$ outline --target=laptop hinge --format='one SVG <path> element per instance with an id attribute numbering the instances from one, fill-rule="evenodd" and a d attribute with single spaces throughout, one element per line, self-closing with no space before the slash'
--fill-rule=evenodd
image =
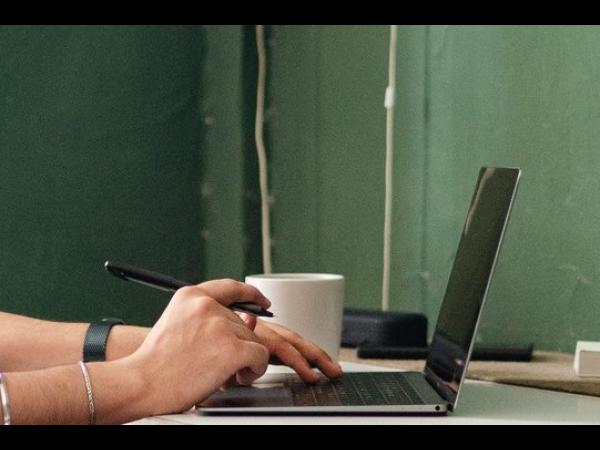
<path id="1" fill-rule="evenodd" d="M 427 382 L 446 403 L 449 411 L 453 411 L 454 407 L 454 401 L 456 398 L 456 394 L 448 388 L 444 389 L 444 386 L 442 382 L 438 380 L 434 373 L 425 366 L 423 373 L 424 377 Z"/>

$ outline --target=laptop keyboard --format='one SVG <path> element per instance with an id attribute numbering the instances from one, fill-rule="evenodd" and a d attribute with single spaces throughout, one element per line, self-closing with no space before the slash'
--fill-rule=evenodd
<path id="1" fill-rule="evenodd" d="M 376 372 L 372 373 L 346 373 L 340 380 L 322 381 L 314 385 L 306 385 L 294 375 L 289 375 L 287 380 L 292 394 L 294 405 L 299 406 L 380 405 L 402 405 L 425 404 L 421 398 L 402 373 L 394 372 Z"/>

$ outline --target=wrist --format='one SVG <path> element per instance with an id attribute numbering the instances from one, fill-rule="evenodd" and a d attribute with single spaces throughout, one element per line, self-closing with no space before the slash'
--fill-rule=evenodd
<path id="1" fill-rule="evenodd" d="M 150 328 L 122 325 L 115 325 L 112 329 L 108 337 L 106 348 L 106 361 L 112 361 L 129 356 L 135 352 L 142 344 L 150 330 Z"/>
<path id="2" fill-rule="evenodd" d="M 93 390 L 96 418 L 96 424 L 118 424 L 153 415 L 153 404 L 150 395 L 149 384 L 140 366 L 130 357 L 126 357 L 114 361 L 87 363 L 88 370 Z"/>

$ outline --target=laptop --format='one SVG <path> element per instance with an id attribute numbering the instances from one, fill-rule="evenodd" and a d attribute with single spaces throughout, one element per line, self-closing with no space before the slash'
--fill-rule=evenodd
<path id="1" fill-rule="evenodd" d="M 516 193 L 521 171 L 516 168 L 483 167 L 480 171 L 459 243 L 423 372 L 348 372 L 340 380 L 328 380 L 324 376 L 314 385 L 305 385 L 295 373 L 267 374 L 251 386 L 236 386 L 217 392 L 195 407 L 199 413 L 240 414 L 303 414 L 424 414 L 443 415 L 455 409 L 473 347 L 478 325 Z"/>

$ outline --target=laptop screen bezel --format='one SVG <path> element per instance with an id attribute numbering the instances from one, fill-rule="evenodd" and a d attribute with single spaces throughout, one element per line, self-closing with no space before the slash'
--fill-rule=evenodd
<path id="1" fill-rule="evenodd" d="M 512 188 L 512 192 L 500 234 L 496 246 L 495 252 L 488 276 L 487 275 L 486 285 L 476 318 L 463 369 L 457 388 L 456 392 L 449 388 L 443 380 L 436 373 L 434 369 L 430 366 L 429 361 L 432 357 L 435 358 L 435 349 L 431 349 L 423 372 L 425 377 L 429 383 L 448 403 L 449 409 L 453 410 L 456 406 L 461 389 L 468 369 L 468 365 L 471 358 L 479 324 L 484 306 L 494 273 L 512 210 L 518 188 L 521 175 L 522 172 L 520 168 L 496 167 L 481 167 L 475 190 L 469 208 L 470 212 L 478 191 L 480 187 L 483 176 L 486 170 L 506 170 L 514 172 L 516 174 Z M 440 333 L 438 315 L 438 324 L 435 329 L 432 342 Z M 462 228 L 463 232 L 467 225 L 468 215 Z M 458 245 L 456 254 L 457 254 L 463 239 L 461 233 L 461 240 Z"/>

